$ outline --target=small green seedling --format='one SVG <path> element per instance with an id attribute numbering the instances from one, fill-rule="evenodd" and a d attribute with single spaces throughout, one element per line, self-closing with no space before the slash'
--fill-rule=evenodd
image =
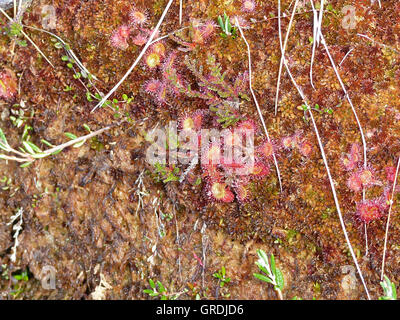
<path id="1" fill-rule="evenodd" d="M 160 281 L 155 282 L 151 279 L 149 279 L 149 282 L 151 289 L 146 289 L 142 291 L 152 297 L 160 297 L 160 300 L 174 300 L 178 299 L 180 295 L 185 293 L 189 290 L 186 289 L 181 292 L 175 293 L 168 293 L 168 291 Z"/>
<path id="2" fill-rule="evenodd" d="M 27 44 L 26 40 L 22 40 L 20 39 L 23 35 L 22 30 L 23 32 L 23 28 L 21 24 L 17 22 L 14 22 L 10 24 L 10 25 L 6 30 L 7 35 L 11 38 L 14 38 L 17 44 L 22 47 L 26 47 L 27 45 Z"/>
<path id="3" fill-rule="evenodd" d="M 4 133 L 0 127 L 0 150 L 4 151 L 4 153 L 0 153 L 0 159 L 16 161 L 22 163 L 19 167 L 26 167 L 36 160 L 60 153 L 61 151 L 70 146 L 77 148 L 81 147 L 87 139 L 92 138 L 105 131 L 110 129 L 110 126 L 91 133 L 85 136 L 79 137 L 71 133 L 64 133 L 72 141 L 56 146 L 52 145 L 51 143 L 41 138 L 42 143 L 51 149 L 44 150 L 40 149 L 37 145 L 30 141 L 31 137 L 29 133 L 32 127 L 25 125 L 21 140 L 22 146 L 17 150 L 10 146 Z"/>
<path id="4" fill-rule="evenodd" d="M 255 263 L 264 274 L 254 273 L 254 277 L 260 280 L 273 285 L 275 290 L 278 294 L 278 295 L 281 300 L 283 299 L 282 292 L 284 285 L 284 280 L 282 272 L 277 268 L 276 268 L 274 255 L 271 253 L 270 263 L 267 254 L 262 250 L 260 249 L 256 251 L 259 258 Z"/>
<path id="5" fill-rule="evenodd" d="M 163 164 L 156 163 L 154 166 L 155 166 L 155 171 L 156 175 L 155 179 L 157 182 L 162 181 L 163 183 L 167 183 L 171 181 L 179 181 L 179 175 L 180 171 L 178 167 L 175 167 L 175 164 L 170 167 Z"/>
<path id="6" fill-rule="evenodd" d="M 234 40 L 237 36 L 237 29 L 236 27 L 232 27 L 229 16 L 225 15 L 227 14 L 225 12 L 223 18 L 220 16 L 219 15 L 218 20 L 219 26 L 220 26 L 222 31 L 220 34 L 221 37 L 226 38 L 230 37 Z"/>
<path id="7" fill-rule="evenodd" d="M 149 279 L 149 282 L 151 289 L 146 289 L 142 291 L 152 297 L 160 297 L 161 300 L 168 300 L 167 291 L 163 285 L 160 281 L 157 281 L 156 283 L 151 279 Z"/>
<path id="8" fill-rule="evenodd" d="M 384 296 L 379 297 L 379 300 L 397 300 L 397 295 L 396 288 L 395 284 L 391 282 L 389 278 L 388 278 L 385 274 L 384 279 L 380 284 L 382 287 L 384 292 Z"/>
<path id="9" fill-rule="evenodd" d="M 226 270 L 224 266 L 222 266 L 220 270 L 212 275 L 219 280 L 219 284 L 221 288 L 223 287 L 231 281 L 231 278 L 227 277 L 226 276 Z"/>
<path id="10" fill-rule="evenodd" d="M 27 269 L 21 272 L 21 273 L 13 275 L 14 280 L 19 281 L 13 286 L 13 290 L 10 292 L 10 296 L 11 295 L 15 298 L 23 292 L 23 285 L 22 287 L 23 282 L 28 282 L 29 278 Z M 21 282 L 22 280 L 22 284 Z"/>

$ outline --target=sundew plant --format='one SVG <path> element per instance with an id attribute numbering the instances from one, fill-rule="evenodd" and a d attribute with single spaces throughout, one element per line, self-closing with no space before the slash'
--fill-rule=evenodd
<path id="1" fill-rule="evenodd" d="M 45 1 L 0 1 L 0 286 L 0 299 L 32 299 L 273 300 L 396 300 L 399 274 L 400 206 L 398 178 L 400 166 L 400 79 L 398 34 L 400 5 L 398 1 L 290 0 L 184 1 L 163 0 Z"/>

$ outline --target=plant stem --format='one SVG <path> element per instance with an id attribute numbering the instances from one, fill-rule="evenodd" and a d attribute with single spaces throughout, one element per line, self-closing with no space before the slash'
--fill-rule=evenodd
<path id="1" fill-rule="evenodd" d="M 252 87 L 252 67 L 250 47 L 245 37 L 242 29 L 237 18 L 236 19 L 236 23 L 243 39 L 247 47 L 248 54 L 249 72 L 249 87 L 255 103 L 256 107 L 266 135 L 268 142 L 271 142 L 265 122 L 259 105 L 255 94 Z M 275 152 L 273 152 L 273 158 L 277 174 L 280 187 L 280 191 L 282 192 L 282 184 L 280 172 L 278 164 L 276 157 Z"/>
<path id="2" fill-rule="evenodd" d="M 298 0 L 296 0 L 294 6 L 294 7 L 286 34 L 284 43 L 282 48 L 282 44 L 280 44 L 282 49 L 282 50 L 281 49 L 282 54 L 280 62 L 278 77 L 277 87 L 275 101 L 275 116 L 277 115 L 278 105 L 279 96 L 279 92 L 281 76 L 283 65 L 283 61 L 286 48 L 289 36 L 290 30 L 291 29 L 298 3 Z M 280 17 L 280 9 L 281 5 L 280 4 L 280 0 L 278 0 L 278 11 L 279 9 L 278 16 Z M 279 27 L 280 39 L 281 37 L 281 28 Z M 280 24 L 280 18 L 279 19 L 279 26 Z"/>
<path id="3" fill-rule="evenodd" d="M 276 288 L 276 291 L 280 300 L 284 300 L 283 299 L 282 291 L 278 288 Z"/>
<path id="4" fill-rule="evenodd" d="M 400 164 L 400 157 L 399 157 L 396 170 L 395 179 L 394 179 L 392 192 L 390 200 L 390 204 L 387 221 L 386 226 L 384 248 L 382 260 L 381 277 L 381 279 L 383 282 L 385 264 L 385 260 L 387 248 L 387 244 L 389 227 L 391 214 L 393 202 L 394 195 L 397 181 L 397 177 L 399 172 Z"/>

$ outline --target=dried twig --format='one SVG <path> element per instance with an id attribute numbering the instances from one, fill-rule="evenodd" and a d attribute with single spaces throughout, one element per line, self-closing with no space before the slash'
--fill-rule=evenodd
<path id="1" fill-rule="evenodd" d="M 236 24 L 245 43 L 247 47 L 248 54 L 249 74 L 249 87 L 259 115 L 259 117 L 263 126 L 264 131 L 266 135 L 268 142 L 271 142 L 265 122 L 259 105 L 255 94 L 252 87 L 252 68 L 251 55 L 249 43 L 247 41 L 245 37 L 242 29 L 237 18 L 236 19 Z M 276 157 L 275 152 L 273 152 L 273 158 L 279 182 L 281 193 L 282 191 L 282 184 L 280 172 L 278 164 Z"/>
<path id="2" fill-rule="evenodd" d="M 106 127 L 96 131 L 84 136 L 77 138 L 65 143 L 51 148 L 43 151 L 42 150 L 38 150 L 36 146 L 33 147 L 31 143 L 23 141 L 24 148 L 31 152 L 21 152 L 11 147 L 8 143 L 2 130 L 0 128 L 0 149 L 6 152 L 16 155 L 17 156 L 11 156 L 4 154 L 0 154 L 0 159 L 6 160 L 10 160 L 20 162 L 31 163 L 36 160 L 46 157 L 59 152 L 68 147 L 83 144 L 87 140 L 102 133 L 107 130 L 111 129 L 111 127 Z"/>
<path id="3" fill-rule="evenodd" d="M 182 25 L 182 21 L 183 9 L 183 0 L 180 0 L 179 13 L 179 24 Z"/>
<path id="4" fill-rule="evenodd" d="M 162 23 L 173 1 L 174 0 L 169 0 L 169 1 L 155 28 L 154 29 L 146 44 L 139 55 L 135 61 L 129 69 L 121 79 L 102 99 L 92 110 L 91 112 L 95 111 L 98 108 L 104 104 L 107 100 L 120 86 L 127 78 L 145 54 L 147 50 L 150 46 Z"/>
<path id="5" fill-rule="evenodd" d="M 279 92 L 281 76 L 283 65 L 283 57 L 286 49 L 287 43 L 289 37 L 290 29 L 291 29 L 295 13 L 297 8 L 298 2 L 298 0 L 296 0 L 294 6 L 294 7 L 289 24 L 286 34 L 285 39 L 283 46 L 283 48 L 281 44 L 282 54 L 279 69 L 277 87 L 276 91 L 275 106 L 275 116 L 277 115 L 278 105 L 279 96 Z M 280 17 L 280 10 L 281 5 L 280 4 L 280 0 L 278 0 L 278 16 Z M 279 21 L 279 37 L 282 38 L 280 24 L 280 18 L 277 20 Z"/>
<path id="6" fill-rule="evenodd" d="M 340 75 L 335 63 L 331 55 L 328 47 L 326 43 L 325 38 L 322 32 L 322 11 L 320 11 L 320 19 L 318 29 L 318 39 L 322 43 L 334 70 L 337 78 L 340 84 L 348 102 L 350 105 L 358 126 L 360 133 L 363 145 L 364 169 L 367 169 L 367 146 L 365 137 L 363 129 L 360 121 L 354 106 Z M 364 254 L 368 255 L 368 243 L 367 226 L 368 225 L 364 224 L 365 235 L 366 253 Z M 316 10 L 313 4 L 313 0 L 310 0 L 314 14 L 315 15 L 317 14 Z M 365 189 L 364 186 L 362 192 L 363 196 L 363 200 L 365 200 Z M 323 5 L 323 0 L 322 3 Z"/>
<path id="7" fill-rule="evenodd" d="M 321 5 L 319 14 L 319 18 L 317 12 L 314 7 L 313 0 L 310 0 L 312 7 L 314 20 L 313 29 L 313 44 L 311 61 L 310 70 L 310 81 L 313 88 L 315 89 L 313 81 L 313 65 L 315 54 L 316 47 L 319 45 L 322 26 L 322 18 L 323 14 L 324 0 L 321 0 Z"/>
<path id="8" fill-rule="evenodd" d="M 282 53 L 284 64 L 293 84 L 296 88 L 306 106 L 309 113 L 320 149 L 323 161 L 326 169 L 332 192 L 335 204 L 340 222 L 346 241 L 348 247 L 357 270 L 367 295 L 368 299 L 371 299 L 363 276 L 356 257 L 349 238 L 347 232 L 346 228 L 341 211 L 339 201 L 336 193 L 335 184 L 332 178 L 321 138 L 313 115 L 312 110 L 308 104 L 305 96 L 303 92 L 298 85 L 293 76 L 288 66 L 282 49 Z M 282 48 L 282 40 L 280 36 L 281 50 Z"/>
<path id="9" fill-rule="evenodd" d="M 383 280 L 384 276 L 385 261 L 387 248 L 387 244 L 389 227 L 391 214 L 393 202 L 396 186 L 398 173 L 399 173 L 400 163 L 400 157 L 399 157 L 397 165 L 396 172 L 393 184 L 392 194 L 390 199 L 390 203 L 387 221 L 386 226 L 384 248 L 382 260 L 381 276 L 381 280 Z"/>

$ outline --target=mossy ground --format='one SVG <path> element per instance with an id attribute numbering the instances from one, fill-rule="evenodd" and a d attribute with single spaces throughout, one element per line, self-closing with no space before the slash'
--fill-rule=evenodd
<path id="1" fill-rule="evenodd" d="M 343 284 L 347 279 L 341 270 L 345 265 L 353 265 L 340 225 L 326 173 L 312 126 L 297 107 L 303 103 L 285 72 L 283 76 L 278 116 L 274 116 L 274 102 L 280 57 L 276 1 L 257 1 L 256 13 L 242 15 L 239 1 L 221 0 L 184 1 L 184 21 L 214 19 L 223 12 L 266 21 L 255 23 L 245 33 L 251 47 L 253 63 L 253 84 L 271 136 L 275 141 L 298 132 L 313 145 L 313 152 L 306 158 L 296 151 L 279 151 L 278 160 L 282 175 L 283 192 L 279 192 L 276 174 L 272 169 L 268 179 L 254 182 L 250 202 L 225 204 L 209 202 L 202 187 L 185 182 L 155 183 L 148 172 L 153 169 L 145 162 L 146 132 L 158 124 L 163 125 L 187 112 L 207 107 L 202 100 L 177 97 L 170 99 L 168 105 L 155 103 L 142 89 L 146 80 L 159 78 L 159 70 L 150 71 L 142 62 L 117 91 L 117 99 L 124 93 L 134 97 L 134 102 L 123 110 L 131 119 L 130 123 L 122 121 L 106 108 L 90 113 L 95 104 L 87 101 L 85 91 L 61 59 L 63 52 L 55 48 L 50 36 L 30 30 L 26 31 L 55 65 L 55 70 L 30 46 L 20 47 L 4 33 L 0 38 L 0 68 L 7 67 L 19 75 L 20 90 L 14 101 L 0 102 L 2 112 L 24 99 L 28 112 L 34 110 L 34 117 L 28 121 L 33 127 L 33 140 L 39 142 L 42 138 L 57 144 L 65 141 L 64 131 L 84 135 L 83 123 L 95 130 L 113 124 L 113 129 L 78 149 L 70 148 L 55 156 L 38 161 L 23 170 L 14 163 L 1 162 L 0 175 L 11 178 L 10 189 L 0 191 L 0 260 L 10 273 L 28 268 L 32 275 L 19 298 L 88 298 L 99 283 L 101 273 L 113 288 L 106 291 L 105 299 L 145 299 L 149 278 L 160 280 L 170 292 L 190 290 L 179 298 L 194 299 L 196 293 L 216 299 L 227 293 L 234 299 L 277 299 L 273 289 L 253 278 L 257 248 L 274 254 L 285 277 L 284 297 L 289 299 L 295 296 L 310 299 L 366 298 L 360 280 L 350 289 Z M 353 49 L 339 69 L 367 136 L 368 159 L 381 181 L 385 180 L 385 166 L 395 166 L 400 152 L 398 47 L 400 5 L 395 1 L 384 1 L 382 9 L 373 4 L 339 0 L 327 2 L 334 8 L 324 14 L 323 32 L 334 60 L 339 64 L 349 50 Z M 333 114 L 315 115 L 335 182 L 350 239 L 357 253 L 363 274 L 374 298 L 381 296 L 379 281 L 384 236 L 385 218 L 368 225 L 369 256 L 365 256 L 364 226 L 355 218 L 355 203 L 363 196 L 350 192 L 346 185 L 348 175 L 340 165 L 340 158 L 354 142 L 362 143 L 355 119 L 322 46 L 317 49 L 314 66 L 314 91 L 310 85 L 309 74 L 311 56 L 312 14 L 307 1 L 296 16 L 287 47 L 289 66 L 311 104 L 333 109 Z M 140 47 L 132 45 L 124 51 L 111 47 L 109 41 L 112 31 L 127 21 L 132 1 L 122 0 L 77 1 L 53 0 L 57 15 L 57 27 L 52 31 L 67 41 L 86 67 L 99 79 L 96 86 L 105 93 L 121 78 L 140 52 Z M 208 55 L 213 53 L 231 78 L 248 69 L 246 47 L 242 39 L 224 39 L 216 35 L 206 44 L 186 53 L 178 51 L 178 63 L 186 54 L 203 66 Z M 388 245 L 386 274 L 398 285 L 399 275 L 399 209 L 394 205 Z M 24 220 L 16 264 L 9 261 L 12 231 L 6 224 L 19 206 L 24 208 Z M 41 271 L 48 264 L 57 269 L 57 290 L 49 291 L 40 287 Z M 154 26 L 168 1 L 136 1 L 137 8 L 146 8 Z M 343 15 L 340 10 L 353 2 L 358 17 L 356 29 L 346 30 L 341 25 Z M 40 27 L 41 8 L 47 1 L 35 1 L 24 17 L 24 24 Z M 162 25 L 160 35 L 178 29 L 178 6 L 175 2 Z M 17 145 L 21 129 L 16 129 L 5 116 L 0 123 L 12 145 Z M 149 195 L 144 197 L 144 206 L 137 212 L 138 201 L 136 181 L 141 172 L 145 172 L 143 183 Z M 223 266 L 232 280 L 222 292 L 212 274 Z M 253 101 L 241 105 L 242 116 L 258 121 Z M 367 198 L 380 195 L 383 188 L 375 187 L 367 191 Z M 10 282 L 3 277 L 0 283 L 5 294 L 11 291 Z M 166 40 L 167 51 L 176 50 L 178 46 L 174 41 Z M 369 35 L 376 43 L 360 37 L 357 33 Z M 186 69 L 178 64 L 178 70 L 190 78 Z M 282 1 L 283 9 L 288 8 L 291 1 Z M 288 26 L 288 19 L 282 19 L 283 30 Z M 164 235 L 159 233 L 161 222 L 164 227 Z"/>

